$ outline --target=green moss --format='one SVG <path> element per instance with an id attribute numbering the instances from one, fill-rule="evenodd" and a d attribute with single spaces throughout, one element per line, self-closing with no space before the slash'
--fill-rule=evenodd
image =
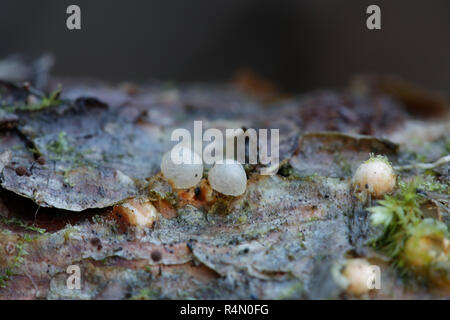
<path id="1" fill-rule="evenodd" d="M 95 215 L 92 218 L 92 222 L 96 224 L 101 224 L 105 221 L 103 216 L 99 214 Z"/>
<path id="2" fill-rule="evenodd" d="M 246 215 L 242 215 L 238 217 L 238 223 L 242 224 L 246 223 L 248 219 Z"/>
<path id="3" fill-rule="evenodd" d="M 34 155 L 37 157 L 41 156 L 43 154 L 35 147 L 28 147 L 27 149 Z"/>
<path id="4" fill-rule="evenodd" d="M 253 164 L 244 163 L 243 166 L 244 169 L 247 175 L 248 176 L 249 176 L 254 172 L 255 172 L 257 166 Z"/>
<path id="5" fill-rule="evenodd" d="M 314 182 L 320 177 L 319 174 L 315 173 L 312 174 L 308 176 L 303 176 L 302 179 L 307 182 Z"/>
<path id="6" fill-rule="evenodd" d="M 57 160 L 66 161 L 71 164 L 63 170 L 63 181 L 66 185 L 70 187 L 75 187 L 74 183 L 70 180 L 71 172 L 76 169 L 82 167 L 86 167 L 91 168 L 94 166 L 84 159 L 84 155 L 92 152 L 92 150 L 86 150 L 82 152 L 76 152 L 74 147 L 70 145 L 69 141 L 68 141 L 66 132 L 60 131 L 57 139 L 47 144 L 46 149 L 52 154 L 48 157 L 52 160 Z M 33 152 L 34 154 L 40 155 L 39 149 Z"/>
<path id="7" fill-rule="evenodd" d="M 427 191 L 432 192 L 445 193 L 450 194 L 450 190 L 449 185 L 448 183 L 441 183 L 437 181 L 432 177 L 430 177 L 422 182 L 419 187 Z"/>
<path id="8" fill-rule="evenodd" d="M 294 174 L 294 170 L 291 165 L 290 166 L 289 162 L 284 161 L 286 162 L 282 162 L 279 168 L 278 173 L 280 175 L 284 177 L 288 177 Z"/>
<path id="9" fill-rule="evenodd" d="M 418 224 L 413 226 L 409 230 L 409 234 L 417 237 L 430 236 L 434 236 L 439 238 L 448 237 L 448 230 L 445 224 L 441 222 L 431 218 L 426 218 Z"/>
<path id="10" fill-rule="evenodd" d="M 67 227 L 65 231 L 63 236 L 64 238 L 64 242 L 66 242 L 70 240 L 71 236 L 74 232 L 77 232 L 77 229 L 73 227 Z"/>
<path id="11" fill-rule="evenodd" d="M 372 153 L 369 154 L 369 159 L 364 162 L 365 164 L 370 163 L 376 161 L 381 161 L 392 167 L 392 165 L 387 157 L 383 155 L 376 155 L 376 156 Z"/>
<path id="12" fill-rule="evenodd" d="M 47 145 L 47 150 L 55 154 L 57 156 L 52 158 L 55 160 L 61 159 L 61 157 L 68 154 L 73 152 L 74 148 L 70 146 L 68 141 L 67 138 L 66 132 L 62 131 L 58 134 L 58 139 L 48 144 Z"/>
<path id="13" fill-rule="evenodd" d="M 18 253 L 14 257 L 9 263 L 8 267 L 0 273 L 0 288 L 4 288 L 6 287 L 8 282 L 14 274 L 16 274 L 18 268 L 23 264 L 24 260 L 24 256 L 28 255 L 28 253 L 25 248 L 25 243 L 29 241 L 23 238 L 22 237 L 15 245 L 15 251 Z"/>
<path id="14" fill-rule="evenodd" d="M 311 217 L 305 222 L 314 222 L 320 220 L 316 217 Z"/>
<path id="15" fill-rule="evenodd" d="M 70 174 L 71 170 L 70 169 L 66 169 L 65 171 L 64 169 L 63 176 L 63 180 L 64 184 L 72 188 L 76 185 L 70 181 Z"/>
<path id="16" fill-rule="evenodd" d="M 424 221 L 420 206 L 425 200 L 417 190 L 424 187 L 424 180 L 417 178 L 411 182 L 407 183 L 399 181 L 399 190 L 392 196 L 386 195 L 383 200 L 378 201 L 378 205 L 368 209 L 371 214 L 370 218 L 373 225 L 378 226 L 383 226 L 383 232 L 377 239 L 373 241 L 373 245 L 384 252 L 393 259 L 394 263 L 400 266 L 404 265 L 403 256 L 406 242 L 409 238 L 423 235 L 425 231 L 430 231 L 431 224 L 428 218 Z M 448 235 L 447 225 L 436 221 L 432 224 L 434 226 L 438 224 L 441 231 Z M 435 227 L 433 232 L 437 230 Z"/>
<path id="17" fill-rule="evenodd" d="M 37 104 L 27 105 L 23 107 L 23 110 L 30 111 L 37 111 L 56 106 L 58 106 L 61 104 L 61 100 L 59 100 L 60 94 L 62 89 L 60 86 L 59 88 L 51 93 L 47 96 L 44 96 L 41 101 Z"/>
<path id="18" fill-rule="evenodd" d="M 437 176 L 437 174 L 434 170 L 430 169 L 428 169 L 424 171 L 424 175 L 433 177 Z"/>
<path id="19" fill-rule="evenodd" d="M 177 206 L 178 202 L 178 197 L 176 193 L 172 192 L 167 192 L 160 198 L 167 201 L 174 206 Z"/>
<path id="20" fill-rule="evenodd" d="M 131 300 L 154 300 L 159 298 L 161 294 L 159 291 L 150 288 L 146 288 L 144 289 L 143 289 L 137 294 L 132 297 L 131 296 Z"/>
<path id="21" fill-rule="evenodd" d="M 417 162 L 420 162 L 425 163 L 429 161 L 427 156 L 422 154 L 417 154 L 416 159 Z"/>
<path id="22" fill-rule="evenodd" d="M 16 105 L 5 108 L 5 110 L 9 112 L 22 111 L 38 111 L 53 107 L 58 106 L 63 102 L 59 99 L 62 89 L 60 85 L 56 90 L 52 92 L 47 96 L 43 96 L 39 102 L 34 104 Z"/>

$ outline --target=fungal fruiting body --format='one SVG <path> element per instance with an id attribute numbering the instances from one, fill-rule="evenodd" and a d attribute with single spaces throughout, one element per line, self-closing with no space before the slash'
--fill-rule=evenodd
<path id="1" fill-rule="evenodd" d="M 353 184 L 361 191 L 366 192 L 374 197 L 380 197 L 387 193 L 393 191 L 396 183 L 396 176 L 394 170 L 385 156 L 377 156 L 375 157 L 371 156 L 370 159 L 361 164 L 356 171 L 353 180 Z"/>
<path id="2" fill-rule="evenodd" d="M 203 174 L 203 167 L 202 158 L 196 153 L 186 146 L 177 146 L 163 156 L 161 164 L 161 172 L 168 181 L 172 183 L 173 187 L 177 189 L 184 189 L 192 187 L 199 183 Z"/>
<path id="3" fill-rule="evenodd" d="M 244 169 L 242 165 L 238 162 L 234 160 L 230 159 L 224 159 L 226 160 L 216 162 L 212 169 L 208 172 L 208 179 L 210 184 L 213 189 L 220 193 L 225 195 L 236 196 L 240 196 L 245 192 L 247 183 L 247 177 Z"/>
<path id="4" fill-rule="evenodd" d="M 150 201 L 146 200 L 133 198 L 121 204 L 114 207 L 113 211 L 116 216 L 125 224 L 130 226 L 145 227 L 152 227 L 159 215 L 157 210 Z"/>
<path id="5" fill-rule="evenodd" d="M 405 243 L 404 249 L 400 256 L 405 265 L 420 275 L 427 277 L 433 284 L 445 290 L 450 290 L 450 242 L 448 230 L 445 224 L 430 218 L 426 218 L 417 225 L 410 228 L 409 232 L 410 236 Z"/>
<path id="6" fill-rule="evenodd" d="M 342 273 L 347 280 L 347 284 L 346 291 L 353 295 L 361 295 L 370 291 L 370 287 L 369 284 L 373 276 L 372 270 L 370 265 L 368 261 L 360 258 L 348 260 Z"/>
<path id="7" fill-rule="evenodd" d="M 410 266 L 416 269 L 422 269 L 433 263 L 443 262 L 450 263 L 450 241 L 448 237 L 448 233 L 446 225 L 430 218 L 426 218 L 419 224 L 409 229 L 410 236 L 406 242 L 404 250 L 402 254 L 402 259 Z"/>

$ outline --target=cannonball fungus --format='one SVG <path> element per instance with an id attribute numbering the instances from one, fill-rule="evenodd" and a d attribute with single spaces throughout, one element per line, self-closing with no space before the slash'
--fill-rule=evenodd
<path id="1" fill-rule="evenodd" d="M 342 273 L 347 280 L 348 281 L 348 285 L 346 289 L 347 292 L 353 295 L 361 295 L 366 293 L 370 291 L 369 281 L 372 279 L 373 275 L 369 262 L 367 260 L 359 258 L 348 260 Z"/>
<path id="2" fill-rule="evenodd" d="M 377 156 L 375 157 L 371 156 L 370 159 L 361 164 L 356 171 L 353 180 L 353 184 L 361 191 L 366 192 L 376 198 L 380 197 L 387 193 L 393 191 L 396 183 L 396 176 L 394 170 L 385 156 Z"/>
<path id="3" fill-rule="evenodd" d="M 161 172 L 168 181 L 173 184 L 173 187 L 177 189 L 184 189 L 192 187 L 199 183 L 203 174 L 203 167 L 202 158 L 196 153 L 189 148 L 184 146 L 176 146 L 175 148 L 165 154 L 162 159 L 161 166 Z M 179 154 L 179 159 L 174 158 L 175 153 Z"/>
<path id="4" fill-rule="evenodd" d="M 247 183 L 247 177 L 244 169 L 242 165 L 238 162 L 234 160 L 230 159 L 225 160 L 216 162 L 212 169 L 208 172 L 208 179 L 211 186 L 216 191 L 225 195 L 236 196 L 240 196 L 245 192 Z"/>

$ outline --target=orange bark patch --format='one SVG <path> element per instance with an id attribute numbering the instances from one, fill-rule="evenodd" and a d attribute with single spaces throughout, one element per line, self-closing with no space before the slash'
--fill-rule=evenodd
<path id="1" fill-rule="evenodd" d="M 113 214 L 118 218 L 119 222 L 129 226 L 152 227 L 154 223 L 158 217 L 159 213 L 153 205 L 149 200 L 140 199 L 136 198 L 132 198 L 121 204 L 115 206 L 113 210 Z"/>

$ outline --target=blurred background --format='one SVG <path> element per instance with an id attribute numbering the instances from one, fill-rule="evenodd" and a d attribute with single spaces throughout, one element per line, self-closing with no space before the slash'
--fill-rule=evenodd
<path id="1" fill-rule="evenodd" d="M 142 81 L 152 79 L 168 81 L 228 81 L 240 69 L 248 67 L 286 92 L 300 92 L 323 87 L 339 88 L 345 86 L 353 74 L 362 73 L 395 74 L 427 88 L 450 93 L 450 0 L 415 1 L 399 0 L 393 1 L 337 0 L 295 1 L 241 0 L 151 1 L 135 0 L 119 1 L 97 0 L 13 0 L 0 0 L 0 58 L 19 52 L 31 55 L 39 55 L 46 52 L 53 53 L 56 61 L 52 74 L 64 76 L 86 76 L 113 81 Z M 82 14 L 82 31 L 69 31 L 66 27 L 66 7 L 71 4 L 80 5 Z M 382 30 L 371 31 L 366 28 L 366 7 L 374 3 L 381 7 Z"/>

